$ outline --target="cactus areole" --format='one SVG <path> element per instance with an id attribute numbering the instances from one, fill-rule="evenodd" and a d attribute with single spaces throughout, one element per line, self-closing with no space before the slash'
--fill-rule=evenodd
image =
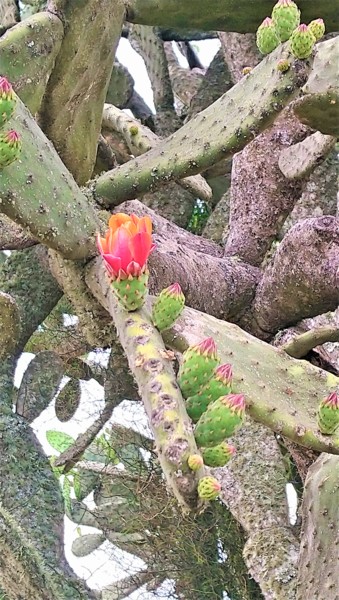
<path id="1" fill-rule="evenodd" d="M 152 242 L 152 220 L 147 216 L 140 218 L 133 214 L 129 215 L 122 213 L 117 213 L 109 219 L 109 228 L 104 238 L 97 234 L 97 245 L 111 279 L 114 291 L 119 301 L 127 311 L 132 311 L 141 307 L 145 300 L 147 293 L 148 274 L 147 265 L 147 259 L 155 246 Z"/>

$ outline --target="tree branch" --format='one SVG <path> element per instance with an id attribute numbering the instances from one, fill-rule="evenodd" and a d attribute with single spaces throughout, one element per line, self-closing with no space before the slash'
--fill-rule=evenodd
<path id="1" fill-rule="evenodd" d="M 314 348 L 319 345 L 329 342 L 339 342 L 339 329 L 335 327 L 321 327 L 323 328 L 314 329 L 301 334 L 282 346 L 281 347 L 288 355 L 297 358 L 301 358 L 305 356 Z"/>

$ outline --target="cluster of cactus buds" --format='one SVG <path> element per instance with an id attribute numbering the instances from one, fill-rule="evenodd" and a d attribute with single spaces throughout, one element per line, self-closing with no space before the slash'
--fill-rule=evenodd
<path id="1" fill-rule="evenodd" d="M 156 299 L 152 308 L 152 319 L 153 323 L 158 330 L 162 331 L 171 327 L 180 315 L 184 307 L 185 301 L 185 297 L 178 282 L 170 286 L 162 291 Z"/>
<path id="2" fill-rule="evenodd" d="M 21 150 L 21 141 L 18 133 L 13 129 L 0 134 L 0 169 L 6 167 L 19 158 Z M 16 103 L 16 97 L 9 81 L 4 77 L 0 77 L 0 128 L 2 128 L 12 115 L 14 111 Z"/>
<path id="3" fill-rule="evenodd" d="M 313 21 L 308 25 L 300 24 L 300 11 L 296 3 L 292 0 L 279 0 L 273 8 L 271 16 L 266 18 L 258 28 L 256 36 L 256 40 L 259 51 L 263 54 L 267 54 L 271 52 L 282 42 L 290 40 L 290 48 L 291 52 L 295 58 L 302 59 L 308 58 L 312 53 L 315 42 L 319 40 L 324 35 L 325 29 L 324 21 L 320 18 Z M 289 69 L 282 65 L 277 67 L 282 73 Z"/>
<path id="4" fill-rule="evenodd" d="M 206 410 L 209 404 L 217 399 L 221 396 L 227 395 L 231 392 L 232 372 L 232 366 L 229 364 L 224 364 L 215 368 L 211 377 L 204 386 L 202 386 L 196 394 L 187 398 L 186 403 L 186 409 L 189 416 L 193 422 L 197 422 L 201 416 Z"/>
<path id="5" fill-rule="evenodd" d="M 339 426 L 339 396 L 337 392 L 331 392 L 329 396 L 323 399 L 320 404 L 318 410 L 318 425 L 319 429 L 323 434 L 328 435 L 332 435 Z"/>

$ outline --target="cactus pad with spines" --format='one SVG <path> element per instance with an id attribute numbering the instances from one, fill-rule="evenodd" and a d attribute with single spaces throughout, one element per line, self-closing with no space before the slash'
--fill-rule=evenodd
<path id="1" fill-rule="evenodd" d="M 161 331 L 172 326 L 181 313 L 185 303 L 185 297 L 178 283 L 174 283 L 166 289 L 162 290 L 153 305 L 152 310 L 152 319 L 153 323 L 158 330 Z"/>
<path id="2" fill-rule="evenodd" d="M 198 485 L 198 495 L 200 499 L 207 500 L 213 500 L 217 498 L 220 492 L 221 488 L 220 483 L 213 477 L 207 476 L 200 479 Z"/>
<path id="3" fill-rule="evenodd" d="M 6 123 L 13 113 L 15 108 L 16 101 L 16 97 L 13 91 L 12 86 L 8 80 L 4 77 L 0 77 L 0 129 Z"/>
<path id="4" fill-rule="evenodd" d="M 21 142 L 19 134 L 15 130 L 11 130 L 0 134 L 0 170 L 8 166 L 19 158 L 21 151 Z"/>
<path id="5" fill-rule="evenodd" d="M 316 40 L 313 34 L 305 24 L 301 24 L 294 30 L 291 36 L 290 41 L 290 48 L 293 56 L 299 59 L 305 59 L 309 57 L 312 53 L 313 48 Z"/>
<path id="6" fill-rule="evenodd" d="M 201 448 L 203 459 L 205 465 L 214 468 L 218 467 L 222 467 L 226 465 L 235 453 L 236 451 L 235 447 L 231 445 L 226 442 L 223 442 L 215 446 L 208 448 Z"/>
<path id="7" fill-rule="evenodd" d="M 216 367 L 212 376 L 209 380 L 194 396 L 190 396 L 186 401 L 186 410 L 193 422 L 197 422 L 201 416 L 206 410 L 209 404 L 216 400 L 220 397 L 231 393 L 232 369 L 231 364 L 225 364 Z"/>
<path id="8" fill-rule="evenodd" d="M 231 395 L 221 397 L 217 400 L 208 406 L 207 410 L 200 418 L 194 430 L 194 434 L 198 447 L 208 447 L 215 446 L 229 437 L 240 427 L 243 421 L 245 413 L 245 400 L 243 394 L 229 394 Z"/>
<path id="9" fill-rule="evenodd" d="M 339 426 L 339 396 L 337 392 L 331 392 L 329 396 L 323 399 L 320 404 L 317 415 L 318 419 L 318 425 L 319 429 L 323 434 L 328 435 L 332 435 L 336 430 Z"/>
<path id="10" fill-rule="evenodd" d="M 320 40 L 323 36 L 325 32 L 325 25 L 323 19 L 319 18 L 317 19 L 312 21 L 308 24 L 308 28 L 314 36 L 316 40 L 316 41 Z"/>
<path id="11" fill-rule="evenodd" d="M 197 393 L 202 386 L 209 380 L 213 373 L 214 368 L 217 366 L 218 362 L 216 347 L 213 338 L 207 338 L 200 343 L 187 349 L 183 355 L 183 359 L 178 374 L 178 382 L 182 393 L 185 398 L 192 396 Z"/>
<path id="12" fill-rule="evenodd" d="M 259 50 L 262 54 L 268 54 L 272 52 L 279 45 L 280 41 L 274 24 L 271 18 L 267 17 L 259 27 L 256 34 L 256 40 L 257 46 Z"/>
<path id="13" fill-rule="evenodd" d="M 112 282 L 112 287 L 117 298 L 121 305 L 129 312 L 137 310 L 143 306 L 148 290 L 147 286 L 148 282 L 149 273 L 145 272 L 137 277 L 130 276 L 126 279 L 118 279 Z"/>
<path id="14" fill-rule="evenodd" d="M 202 456 L 198 454 L 193 454 L 188 457 L 188 461 L 187 461 L 189 468 L 193 471 L 197 471 L 201 468 L 203 467 L 204 462 Z"/>
<path id="15" fill-rule="evenodd" d="M 272 19 L 276 29 L 279 38 L 282 42 L 287 41 L 290 37 L 295 28 L 299 25 L 300 21 L 300 11 L 296 3 L 291 0 L 279 0 L 273 8 L 272 13 Z"/>

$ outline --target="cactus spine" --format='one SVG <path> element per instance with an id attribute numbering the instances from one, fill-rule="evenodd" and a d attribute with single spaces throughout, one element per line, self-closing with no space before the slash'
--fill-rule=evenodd
<path id="1" fill-rule="evenodd" d="M 19 134 L 15 130 L 11 130 L 0 135 L 0 169 L 6 167 L 19 158 L 21 151 L 21 142 Z"/>
<path id="2" fill-rule="evenodd" d="M 325 25 L 323 19 L 319 18 L 315 20 L 314 20 L 309 23 L 308 28 L 314 36 L 316 40 L 316 41 L 320 40 L 323 36 L 325 32 Z"/>
<path id="3" fill-rule="evenodd" d="M 311 31 L 305 24 L 301 24 L 294 30 L 290 39 L 290 48 L 293 56 L 299 59 L 306 59 L 311 55 L 316 39 Z"/>
<path id="4" fill-rule="evenodd" d="M 272 13 L 272 20 L 276 30 L 278 36 L 282 42 L 287 41 L 290 37 L 295 28 L 299 25 L 300 21 L 300 11 L 295 3 L 291 0 L 279 0 L 273 8 Z"/>
<path id="5" fill-rule="evenodd" d="M 217 400 L 208 406 L 207 410 L 200 418 L 195 429 L 194 434 L 198 447 L 208 447 L 215 446 L 229 437 L 239 428 L 243 421 L 245 412 L 245 400 L 243 394 L 229 394 L 231 395 L 221 397 Z"/>
<path id="6" fill-rule="evenodd" d="M 8 80 L 4 77 L 0 77 L 0 129 L 9 119 L 14 111 L 16 103 L 16 97 L 13 90 L 12 86 Z"/>

